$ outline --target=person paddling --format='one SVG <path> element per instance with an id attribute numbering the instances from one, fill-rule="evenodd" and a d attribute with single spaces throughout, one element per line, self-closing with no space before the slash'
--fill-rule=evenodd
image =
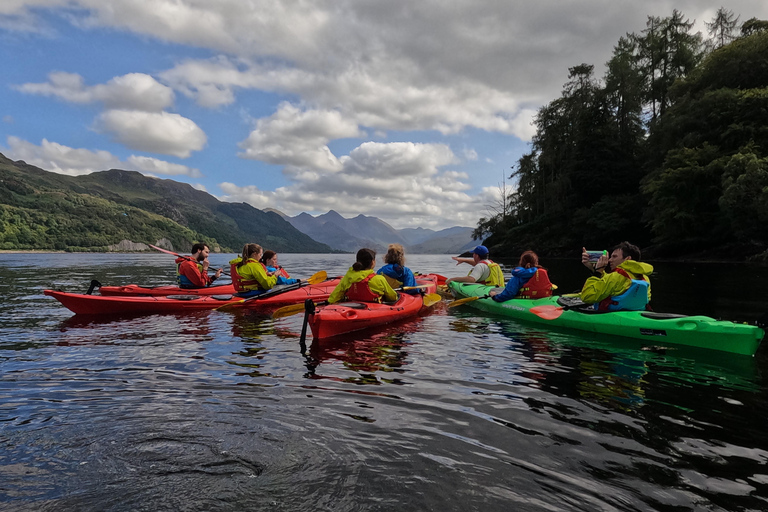
<path id="1" fill-rule="evenodd" d="M 204 288 L 210 286 L 222 273 L 222 268 L 218 269 L 213 276 L 209 276 L 208 272 L 209 264 L 208 258 L 210 250 L 207 244 L 203 243 L 197 243 L 192 246 L 191 257 L 178 257 L 175 261 L 177 268 L 177 282 L 180 288 L 189 289 Z"/>
<path id="2" fill-rule="evenodd" d="M 537 254 L 532 251 L 524 251 L 521 256 L 517 267 L 512 270 L 510 279 L 503 290 L 490 290 L 489 295 L 497 302 L 503 302 L 515 298 L 520 298 L 535 299 L 552 296 L 555 286 L 551 283 L 546 269 L 539 266 L 539 262 Z"/>
<path id="3" fill-rule="evenodd" d="M 271 250 L 265 250 L 259 261 L 264 264 L 268 275 L 273 275 L 277 276 L 277 285 L 283 285 L 294 284 L 301 281 L 298 279 L 290 278 L 289 274 L 283 267 L 278 265 L 278 256 L 276 252 Z"/>
<path id="4" fill-rule="evenodd" d="M 257 295 L 266 292 L 277 284 L 277 275 L 269 275 L 265 265 L 258 260 L 262 257 L 263 250 L 260 245 L 254 243 L 244 244 L 242 255 L 234 259 L 229 261 L 231 269 L 231 277 L 237 296 L 245 298 Z"/>
<path id="5" fill-rule="evenodd" d="M 329 297 L 328 303 L 335 303 L 343 301 L 378 302 L 396 302 L 399 298 L 398 293 L 394 291 L 384 276 L 375 274 L 374 270 L 376 253 L 372 249 L 362 248 L 356 253 L 356 261 L 348 270 Z"/>

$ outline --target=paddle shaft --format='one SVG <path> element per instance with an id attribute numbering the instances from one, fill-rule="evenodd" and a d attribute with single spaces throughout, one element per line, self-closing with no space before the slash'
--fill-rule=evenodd
<path id="1" fill-rule="evenodd" d="M 196 259 L 190 256 L 185 256 L 156 246 L 151 244 L 147 245 L 152 248 L 161 252 L 191 261 L 195 263 L 200 263 Z M 230 275 L 230 274 L 222 269 L 222 273 L 226 275 Z"/>

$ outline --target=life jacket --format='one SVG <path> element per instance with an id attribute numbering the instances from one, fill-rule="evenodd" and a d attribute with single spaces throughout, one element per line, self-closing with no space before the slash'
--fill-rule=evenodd
<path id="1" fill-rule="evenodd" d="M 236 292 L 252 291 L 246 288 L 256 285 L 261 288 L 260 283 L 256 280 L 246 280 L 241 277 L 237 271 L 237 263 L 232 263 L 230 266 L 230 273 L 233 286 Z M 249 262 L 253 262 L 263 266 L 266 273 L 266 268 L 263 263 L 257 261 L 257 260 L 250 259 L 243 263 L 243 266 Z"/>
<path id="2" fill-rule="evenodd" d="M 505 283 L 503 273 L 500 266 L 488 259 L 478 262 L 488 265 L 490 271 L 489 275 L 485 280 L 477 283 L 497 287 L 504 287 Z"/>
<path id="3" fill-rule="evenodd" d="M 192 261 L 185 258 L 181 261 L 177 263 L 177 273 L 176 277 L 177 283 L 180 288 L 190 289 L 191 288 L 198 288 L 198 285 L 189 280 L 189 278 L 181 273 L 181 266 L 185 264 L 193 264 L 197 268 L 198 272 L 202 272 L 202 265 L 196 263 Z"/>
<path id="4" fill-rule="evenodd" d="M 271 267 L 265 267 L 268 272 L 274 272 L 278 277 L 289 278 L 290 278 L 290 276 L 286 270 L 282 267 L 273 267 L 269 266 Z"/>
<path id="5" fill-rule="evenodd" d="M 535 273 L 518 292 L 516 298 L 536 299 L 539 298 L 552 296 L 552 294 L 554 287 L 550 281 L 546 269 L 539 267 Z"/>
<path id="6" fill-rule="evenodd" d="M 628 273 L 623 269 L 617 267 L 616 271 L 631 281 L 629 288 L 622 294 L 607 298 L 595 305 L 595 309 L 599 311 L 617 311 L 621 310 L 632 311 L 636 311 L 645 310 L 649 301 L 648 297 L 649 281 L 642 279 L 632 279 Z"/>
<path id="7" fill-rule="evenodd" d="M 369 286 L 369 282 L 376 274 L 372 272 L 361 281 L 353 283 L 347 291 L 345 295 L 346 295 L 347 300 L 365 302 L 380 302 L 382 297 L 372 291 Z"/>

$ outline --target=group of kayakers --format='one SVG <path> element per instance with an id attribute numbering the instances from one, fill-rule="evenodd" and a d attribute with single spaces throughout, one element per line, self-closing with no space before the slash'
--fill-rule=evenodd
<path id="1" fill-rule="evenodd" d="M 647 308 L 651 297 L 649 276 L 653 273 L 653 266 L 640 261 L 641 252 L 638 247 L 625 241 L 614 247 L 610 253 L 605 251 L 594 261 L 588 250 L 582 248 L 582 262 L 594 275 L 588 278 L 578 296 L 581 301 L 599 311 L 642 310 Z M 521 256 L 517 266 L 512 269 L 510 278 L 505 285 L 500 266 L 489 259 L 489 250 L 484 246 L 480 245 L 471 250 L 472 258 L 453 257 L 457 264 L 466 263 L 474 266 L 467 276 L 448 279 L 446 283 L 453 281 L 485 284 L 497 288 L 488 292 L 494 301 L 501 302 L 517 298 L 534 299 L 551 296 L 557 287 L 550 281 L 547 270 L 540 266 L 537 254 L 532 251 L 525 251 Z"/>
<path id="2" fill-rule="evenodd" d="M 595 260 L 586 249 L 582 249 L 582 262 L 594 275 L 588 278 L 578 296 L 583 302 L 600 311 L 633 310 L 646 309 L 651 297 L 649 277 L 654 267 L 640 261 L 641 253 L 638 247 L 625 241 L 614 247 L 609 254 L 606 250 Z M 405 252 L 401 244 L 390 244 L 382 267 L 375 271 L 376 253 L 373 249 L 363 248 L 356 253 L 356 261 L 347 271 L 328 299 L 329 304 L 344 301 L 381 302 L 394 302 L 398 300 L 397 289 L 410 293 L 419 293 L 416 284 L 414 273 L 405 265 Z M 446 283 L 455 282 L 478 283 L 496 287 L 488 293 L 494 301 L 501 302 L 517 298 L 535 299 L 552 296 L 556 286 L 551 282 L 546 269 L 540 266 L 537 253 L 525 250 L 506 284 L 500 264 L 491 261 L 486 246 L 478 245 L 471 252 L 471 258 L 453 257 L 457 264 L 467 263 L 473 267 L 466 276 L 449 278 Z M 229 262 L 232 281 L 237 296 L 247 298 L 263 293 L 278 285 L 301 284 L 300 280 L 292 278 L 277 262 L 277 253 L 270 250 L 264 251 L 260 244 L 251 243 L 244 245 L 242 254 Z M 208 246 L 199 242 L 192 247 L 192 256 L 177 258 L 177 278 L 181 288 L 199 288 L 208 286 L 221 275 L 223 269 L 218 269 L 214 275 L 208 276 Z"/>

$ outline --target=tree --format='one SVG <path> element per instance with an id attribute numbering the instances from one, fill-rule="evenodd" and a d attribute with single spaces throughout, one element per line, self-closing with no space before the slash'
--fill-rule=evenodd
<path id="1" fill-rule="evenodd" d="M 737 30 L 739 17 L 734 15 L 732 11 L 725 9 L 725 7 L 720 7 L 711 22 L 705 23 L 709 35 L 713 42 L 713 50 L 722 47 L 734 40 L 737 36 L 735 35 Z"/>

